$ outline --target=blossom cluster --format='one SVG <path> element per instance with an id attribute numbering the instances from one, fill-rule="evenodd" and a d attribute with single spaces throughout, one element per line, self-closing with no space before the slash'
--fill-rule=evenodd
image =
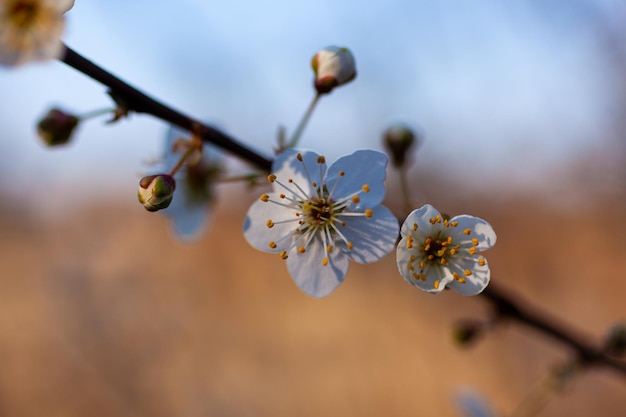
<path id="1" fill-rule="evenodd" d="M 446 288 L 451 288 L 464 295 L 477 295 L 488 285 L 490 274 L 486 260 L 479 253 L 495 245 L 496 236 L 491 226 L 484 220 L 466 215 L 447 219 L 429 204 L 410 213 L 400 228 L 397 220 L 385 206 L 381 205 L 385 192 L 384 182 L 386 174 L 387 158 L 384 154 L 371 150 L 362 150 L 341 158 L 328 167 L 325 158 L 312 151 L 287 150 L 274 159 L 273 172 L 268 178 L 273 190 L 262 195 L 250 208 L 244 223 L 244 236 L 255 249 L 277 254 L 286 261 L 288 271 L 301 290 L 314 297 L 323 297 L 331 293 L 344 280 L 350 260 L 360 263 L 376 262 L 396 248 L 398 269 L 403 278 L 409 283 L 429 293 L 439 293 Z M 400 242 L 396 245 L 400 233 Z"/>

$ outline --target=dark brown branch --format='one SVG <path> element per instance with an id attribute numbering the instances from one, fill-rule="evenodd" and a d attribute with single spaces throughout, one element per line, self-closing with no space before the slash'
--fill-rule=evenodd
<path id="1" fill-rule="evenodd" d="M 567 326 L 545 312 L 538 309 L 526 301 L 522 301 L 518 296 L 513 296 L 492 283 L 480 294 L 492 303 L 500 317 L 511 319 L 526 325 L 568 346 L 574 350 L 583 364 L 590 366 L 602 365 L 617 371 L 626 377 L 626 364 L 609 356 L 601 349 L 595 346 L 582 336 L 567 328 Z"/>
<path id="2" fill-rule="evenodd" d="M 212 127 L 198 121 L 155 100 L 78 54 L 67 46 L 65 54 L 61 59 L 63 62 L 108 87 L 114 98 L 124 101 L 125 108 L 140 113 L 147 113 L 189 131 L 197 131 L 199 126 L 204 140 L 230 152 L 266 171 L 271 170 L 271 161 L 258 153 L 246 147 L 230 136 Z"/>

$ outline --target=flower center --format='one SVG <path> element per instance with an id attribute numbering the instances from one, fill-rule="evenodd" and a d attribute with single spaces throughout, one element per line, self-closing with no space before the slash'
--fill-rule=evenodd
<path id="1" fill-rule="evenodd" d="M 337 180 L 330 189 L 325 182 L 326 172 L 325 159 L 321 155 L 317 160 L 319 167 L 319 182 L 312 181 L 301 154 L 297 154 L 297 160 L 301 162 L 308 183 L 312 188 L 300 186 L 292 179 L 288 179 L 286 183 L 279 180 L 276 175 L 272 174 L 268 177 L 270 183 L 276 184 L 287 192 L 278 194 L 278 201 L 267 194 L 261 195 L 261 201 L 270 202 L 287 209 L 295 214 L 293 218 L 277 221 L 267 219 L 266 224 L 268 228 L 273 228 L 276 224 L 296 222 L 298 225 L 278 240 L 268 242 L 268 246 L 272 249 L 278 250 L 279 244 L 284 241 L 290 242 L 286 249 L 280 252 L 281 258 L 286 259 L 288 254 L 293 248 L 297 248 L 297 253 L 302 254 L 306 252 L 309 245 L 314 239 L 320 239 L 324 249 L 323 265 L 327 265 L 329 261 L 328 255 L 333 251 L 335 241 L 343 242 L 348 250 L 352 249 L 353 243 L 344 236 L 340 229 L 346 225 L 345 219 L 356 216 L 370 218 L 374 215 L 372 209 L 354 209 L 360 202 L 359 194 L 369 192 L 369 187 L 366 183 L 358 190 L 352 194 L 341 198 L 333 199 L 333 193 L 341 179 L 346 175 L 344 171 L 339 171 Z M 308 193 L 304 190 L 308 188 L 312 191 Z"/>
<path id="2" fill-rule="evenodd" d="M 14 2 L 8 8 L 8 15 L 11 22 L 16 26 L 22 28 L 30 28 L 37 19 L 41 7 L 37 1 L 29 0 L 19 0 Z"/>

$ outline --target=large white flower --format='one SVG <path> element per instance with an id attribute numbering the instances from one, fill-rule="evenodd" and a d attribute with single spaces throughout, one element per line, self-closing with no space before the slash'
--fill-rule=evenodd
<path id="1" fill-rule="evenodd" d="M 74 0 L 0 0 L 0 65 L 15 66 L 34 61 L 44 61 L 60 57 L 64 50 L 61 38 L 65 25 L 64 13 L 68 11 L 74 4 Z"/>
<path id="2" fill-rule="evenodd" d="M 492 247 L 496 241 L 496 235 L 490 224 L 479 218 L 467 215 L 459 215 L 447 221 L 432 205 L 426 205 L 409 214 L 401 228 L 401 238 L 397 248 L 397 265 L 402 276 L 410 284 L 430 293 L 440 293 L 445 287 L 449 287 L 464 295 L 477 295 L 489 284 L 490 272 L 486 259 L 478 253 Z"/>
<path id="3" fill-rule="evenodd" d="M 286 260 L 288 271 L 301 290 L 314 297 L 323 297 L 331 293 L 344 279 L 350 260 L 360 263 L 370 263 L 378 260 L 394 249 L 398 234 L 398 222 L 389 210 L 380 204 L 384 196 L 387 159 L 383 153 L 369 150 L 362 150 L 341 158 L 328 168 L 324 157 L 312 152 L 302 152 L 287 150 L 276 157 L 273 164 L 273 173 L 268 178 L 273 187 L 273 192 L 263 195 L 249 209 L 244 225 L 244 235 L 248 242 L 257 249 L 276 253 Z"/>

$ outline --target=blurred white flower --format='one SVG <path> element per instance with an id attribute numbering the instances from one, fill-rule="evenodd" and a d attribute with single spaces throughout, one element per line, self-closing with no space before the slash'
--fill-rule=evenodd
<path id="1" fill-rule="evenodd" d="M 348 83 L 356 77 L 356 66 L 354 58 L 350 50 L 344 47 L 329 46 L 316 53 L 312 58 L 311 63 L 315 76 L 314 85 L 319 94 L 328 93 L 333 89 L 338 86 Z"/>
<path id="2" fill-rule="evenodd" d="M 496 235 L 489 223 L 479 218 L 461 214 L 447 221 L 432 205 L 426 205 L 409 214 L 401 228 L 401 238 L 397 248 L 397 265 L 402 276 L 410 284 L 430 293 L 440 293 L 447 286 L 464 295 L 477 295 L 489 284 L 490 272 L 486 259 L 478 254 L 482 251 L 490 248 L 496 243 Z"/>
<path id="3" fill-rule="evenodd" d="M 16 66 L 35 61 L 44 61 L 58 58 L 62 55 L 64 48 L 61 39 L 65 25 L 64 13 L 74 5 L 74 0 L 0 0 L 0 65 Z"/>
<path id="4" fill-rule="evenodd" d="M 393 250 L 398 234 L 398 222 L 389 210 L 380 204 L 384 196 L 387 159 L 383 153 L 369 150 L 362 150 L 341 158 L 328 168 L 323 157 L 314 152 L 287 150 L 277 156 L 273 164 L 273 173 L 268 178 L 273 187 L 273 192 L 263 195 L 249 209 L 244 226 L 244 236 L 251 245 L 257 249 L 280 254 L 281 258 L 286 259 L 288 271 L 300 289 L 313 297 L 323 297 L 329 294 L 344 280 L 350 260 L 360 263 L 370 263 L 378 260 Z"/>
<path id="5" fill-rule="evenodd" d="M 215 191 L 215 183 L 221 172 L 222 157 L 215 149 L 210 149 L 205 146 L 203 152 L 196 151 L 187 159 L 185 164 L 174 176 L 177 182 L 177 189 L 173 200 L 167 209 L 162 211 L 170 220 L 173 233 L 183 242 L 190 243 L 198 240 L 207 230 L 212 218 L 212 209 L 216 200 Z M 183 138 L 190 134 L 182 129 L 170 127 L 167 133 L 165 143 L 165 156 L 163 166 L 164 171 L 169 172 L 179 161 L 181 157 L 192 145 L 190 140 Z"/>

